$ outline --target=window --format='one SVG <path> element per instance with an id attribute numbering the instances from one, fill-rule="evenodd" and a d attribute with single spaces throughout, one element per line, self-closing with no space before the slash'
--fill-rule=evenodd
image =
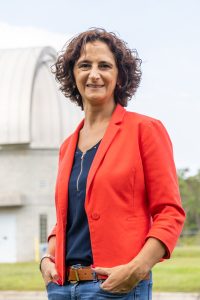
<path id="1" fill-rule="evenodd" d="M 40 217 L 40 221 L 39 219 L 40 223 L 40 243 L 47 243 L 47 215 L 45 214 L 41 214 Z"/>

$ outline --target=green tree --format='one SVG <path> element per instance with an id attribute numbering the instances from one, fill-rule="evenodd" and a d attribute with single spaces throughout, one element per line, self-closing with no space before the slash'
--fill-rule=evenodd
<path id="1" fill-rule="evenodd" d="M 196 175 L 191 176 L 187 176 L 189 169 L 182 169 L 178 171 L 178 173 L 180 190 L 183 206 L 184 208 L 187 216 L 184 228 L 184 231 L 200 231 L 200 170 L 198 171 Z"/>

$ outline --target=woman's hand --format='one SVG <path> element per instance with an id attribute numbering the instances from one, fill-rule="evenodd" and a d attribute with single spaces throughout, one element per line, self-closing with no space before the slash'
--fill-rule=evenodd
<path id="1" fill-rule="evenodd" d="M 148 239 L 141 250 L 135 258 L 127 264 L 118 266 L 111 268 L 104 268 L 98 267 L 92 269 L 98 274 L 103 275 L 107 275 L 108 277 L 101 286 L 101 287 L 107 291 L 117 293 L 127 293 L 137 285 L 141 280 L 146 279 L 149 275 L 149 273 L 153 266 L 165 255 L 166 251 L 166 247 L 162 242 L 157 239 L 152 237 Z"/>
<path id="2" fill-rule="evenodd" d="M 58 273 L 55 267 L 55 263 L 51 261 L 48 257 L 47 257 L 43 259 L 41 265 L 41 269 L 42 275 L 46 286 L 50 281 L 56 281 L 60 278 L 59 277 Z"/>
<path id="3" fill-rule="evenodd" d="M 132 262 L 124 265 L 120 265 L 112 268 L 105 268 L 97 267 L 92 269 L 98 274 L 102 275 L 106 275 L 109 277 L 102 283 L 101 288 L 109 292 L 118 293 L 127 293 L 131 291 L 137 284 L 149 274 L 150 270 L 147 266 L 143 265 L 144 266 L 140 265 L 137 261 L 132 261 Z"/>

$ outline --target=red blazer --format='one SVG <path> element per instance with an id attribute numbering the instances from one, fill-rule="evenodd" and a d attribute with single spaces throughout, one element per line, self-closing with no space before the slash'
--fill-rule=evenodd
<path id="1" fill-rule="evenodd" d="M 137 113 L 127 111 L 118 104 L 112 116 L 108 127 L 98 149 L 88 175 L 86 190 L 85 208 L 88 219 L 93 257 L 94 266 L 109 267 L 127 263 L 135 257 L 141 249 L 148 237 L 155 237 L 164 243 L 167 249 L 166 258 L 170 257 L 172 251 L 182 230 L 185 214 L 182 208 L 173 156 L 171 141 L 164 127 L 160 121 Z M 49 237 L 56 234 L 56 247 L 55 251 L 56 267 L 61 278 L 59 283 L 63 285 L 65 278 L 65 246 L 68 198 L 68 184 L 74 156 L 75 149 L 77 144 L 79 131 L 85 123 L 83 119 L 73 134 L 65 140 L 60 149 L 59 169 L 57 178 L 55 199 L 56 203 L 57 223 Z"/>

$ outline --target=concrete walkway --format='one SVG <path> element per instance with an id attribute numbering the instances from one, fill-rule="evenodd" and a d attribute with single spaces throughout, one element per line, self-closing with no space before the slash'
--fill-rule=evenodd
<path id="1" fill-rule="evenodd" d="M 154 293 L 153 296 L 153 300 L 200 300 L 200 293 Z"/>
<path id="2" fill-rule="evenodd" d="M 45 292 L 26 292 L 8 291 L 0 291 L 0 300 L 47 300 L 47 297 Z M 153 300 L 200 300 L 200 293 L 154 293 L 153 296 Z"/>

